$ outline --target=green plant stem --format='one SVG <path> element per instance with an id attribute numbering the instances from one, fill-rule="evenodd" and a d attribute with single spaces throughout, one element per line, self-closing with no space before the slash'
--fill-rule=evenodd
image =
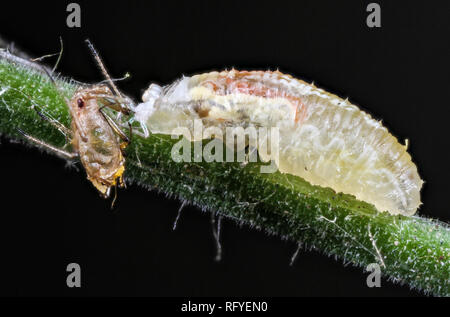
<path id="1" fill-rule="evenodd" d="M 131 145 L 127 149 L 126 180 L 153 189 L 158 190 L 204 209 L 299 243 L 306 247 L 364 268 L 371 263 L 379 263 L 383 275 L 396 282 L 404 283 L 425 293 L 440 296 L 450 296 L 450 231 L 447 224 L 434 220 L 418 217 L 393 216 L 385 212 L 379 212 L 370 204 L 356 200 L 353 196 L 337 193 L 328 188 L 313 186 L 299 177 L 280 173 L 266 174 L 260 173 L 260 163 L 250 163 L 245 166 L 235 163 L 176 163 L 171 158 L 171 150 L 174 143 L 179 142 L 166 135 L 153 135 L 146 139 L 135 134 Z M 33 136 L 61 148 L 65 142 L 64 137 L 48 123 L 42 120 L 32 108 L 32 104 L 37 105 L 53 118 L 70 127 L 70 118 L 67 107 L 58 91 L 45 74 L 37 68 L 18 60 L 13 61 L 6 54 L 0 52 L 0 133 L 14 139 L 24 139 L 18 132 L 18 128 Z M 70 99 L 77 87 L 76 83 L 56 79 L 60 92 Z"/>

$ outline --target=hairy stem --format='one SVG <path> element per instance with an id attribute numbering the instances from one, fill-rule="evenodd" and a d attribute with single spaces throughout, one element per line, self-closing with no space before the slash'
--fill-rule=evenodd
<path id="1" fill-rule="evenodd" d="M 166 135 L 153 135 L 148 138 L 135 135 L 132 143 L 127 149 L 126 180 L 152 189 L 156 189 L 199 207 L 293 241 L 344 261 L 364 268 L 371 263 L 378 263 L 383 275 L 396 282 L 404 283 L 425 293 L 440 296 L 450 296 L 450 230 L 447 224 L 434 220 L 418 217 L 392 216 L 385 212 L 379 212 L 370 204 L 356 200 L 353 196 L 337 193 L 328 188 L 313 186 L 299 177 L 280 173 L 266 174 L 260 173 L 261 163 L 252 163 L 242 166 L 238 163 L 175 163 L 171 157 L 171 149 L 178 140 Z M 9 55 L 5 52 L 0 52 L 0 133 L 15 139 L 23 139 L 18 129 L 57 147 L 62 147 L 65 143 L 64 137 L 48 123 L 42 120 L 32 108 L 37 105 L 50 116 L 70 128 L 70 115 L 61 95 L 71 97 L 77 87 L 75 83 L 60 78 L 56 80 L 59 92 L 40 68 Z"/>

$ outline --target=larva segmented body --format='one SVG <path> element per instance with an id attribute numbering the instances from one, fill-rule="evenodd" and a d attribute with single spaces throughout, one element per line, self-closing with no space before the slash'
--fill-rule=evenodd
<path id="1" fill-rule="evenodd" d="M 359 199 L 374 204 L 378 210 L 396 214 L 411 215 L 415 213 L 420 204 L 420 192 L 423 182 L 420 178 L 417 169 L 405 147 L 396 140 L 380 122 L 347 101 L 307 83 L 280 72 L 260 71 L 232 71 L 213 72 L 182 78 L 171 85 L 163 88 L 153 84 L 143 95 L 143 102 L 136 107 L 136 119 L 142 123 L 153 133 L 171 134 L 174 128 L 182 126 L 192 129 L 192 120 L 201 119 L 207 126 L 258 126 L 279 128 L 279 157 L 276 163 L 280 172 L 293 174 L 301 177 L 313 184 L 332 188 L 336 191 L 354 195 Z"/>

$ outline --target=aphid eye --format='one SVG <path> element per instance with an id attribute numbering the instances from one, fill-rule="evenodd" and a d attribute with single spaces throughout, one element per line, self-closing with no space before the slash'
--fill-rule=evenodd
<path id="1" fill-rule="evenodd" d="M 85 104 L 84 103 L 83 99 L 79 98 L 78 100 L 77 98 L 77 103 L 79 108 L 83 108 Z"/>

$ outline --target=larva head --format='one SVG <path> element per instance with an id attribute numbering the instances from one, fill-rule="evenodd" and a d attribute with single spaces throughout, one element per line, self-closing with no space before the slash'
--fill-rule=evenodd
<path id="1" fill-rule="evenodd" d="M 152 83 L 142 96 L 142 101 L 145 102 L 155 101 L 157 99 L 161 96 L 163 90 L 162 87 L 156 84 Z"/>
<path id="2" fill-rule="evenodd" d="M 140 123 L 146 136 L 148 136 L 148 132 L 147 128 L 149 127 L 153 133 L 160 133 L 171 134 L 172 131 L 178 127 L 191 126 L 193 117 L 190 115 L 193 111 L 190 103 L 173 102 L 173 96 L 177 95 L 182 98 L 186 96 L 185 91 L 176 91 L 178 90 L 186 88 L 182 83 L 184 79 L 175 84 L 163 89 L 164 88 L 152 83 L 142 96 L 142 103 L 138 104 L 136 108 L 133 109 L 135 114 L 133 119 Z M 168 98 L 167 91 L 170 91 Z M 174 92 L 172 88 L 176 88 Z"/>
<path id="3" fill-rule="evenodd" d="M 146 120 L 151 114 L 154 110 L 154 106 L 158 99 L 161 97 L 163 90 L 160 86 L 155 84 L 151 84 L 147 90 L 146 90 L 142 96 L 143 103 L 139 104 L 135 110 L 135 117 L 137 121 L 141 122 L 145 122 Z"/>

